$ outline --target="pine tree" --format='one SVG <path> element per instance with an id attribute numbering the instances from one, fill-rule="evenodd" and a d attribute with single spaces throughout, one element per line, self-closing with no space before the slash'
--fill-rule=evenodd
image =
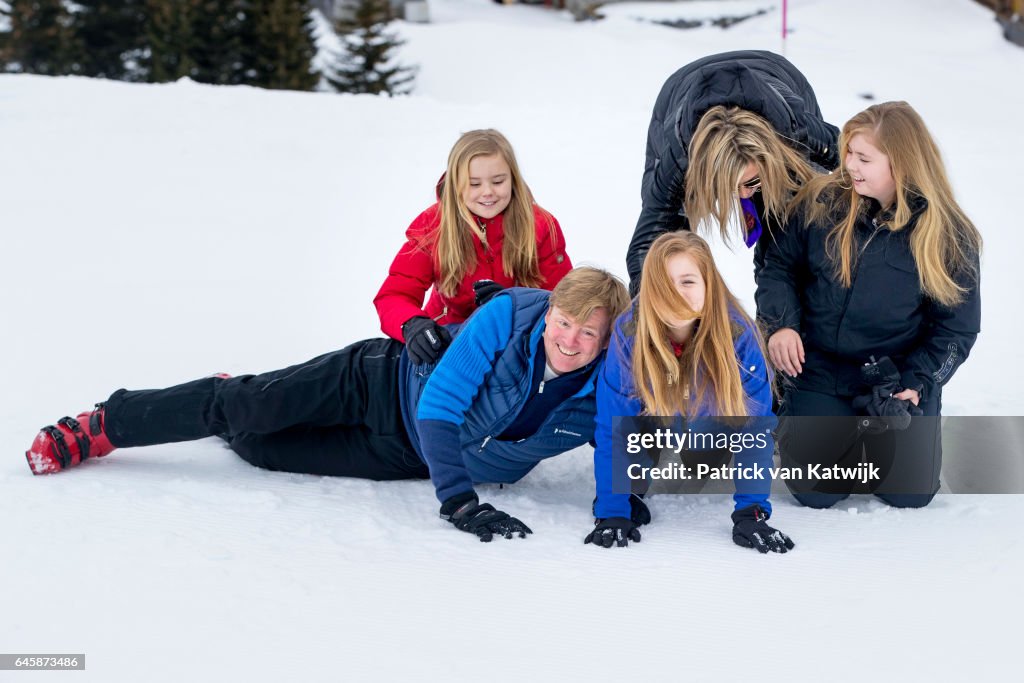
<path id="1" fill-rule="evenodd" d="M 251 20 L 251 2 L 247 0 L 190 0 L 194 6 L 190 26 L 192 41 L 189 53 L 194 66 L 191 77 L 198 82 L 226 85 L 242 84 L 247 82 L 245 74 L 247 69 L 246 44 L 247 25 Z"/>
<path id="2" fill-rule="evenodd" d="M 0 13 L 7 18 L 10 30 L 3 35 L 3 41 L 0 45 L 0 64 L 3 70 L 48 75 L 63 75 L 71 72 L 71 41 L 70 18 L 62 0 L 7 0 L 7 6 L 0 5 Z"/>
<path id="3" fill-rule="evenodd" d="M 69 73 L 133 81 L 163 82 L 187 76 L 199 82 L 218 84 L 248 84 L 269 88 L 311 90 L 320 80 L 311 65 L 316 52 L 309 0 L 0 0 L 0 10 L 10 18 L 11 30 L 2 34 L 0 66 L 6 70 L 50 74 Z"/>
<path id="4" fill-rule="evenodd" d="M 337 21 L 335 27 L 343 46 L 344 52 L 336 57 L 337 61 L 332 73 L 326 79 L 339 92 L 362 94 L 387 94 L 391 96 L 409 93 L 418 68 L 395 63 L 393 52 L 405 43 L 393 32 L 387 30 L 387 24 L 392 19 L 389 0 L 358 0 L 352 18 L 342 18 Z"/>
<path id="5" fill-rule="evenodd" d="M 145 80 L 144 61 L 146 57 L 145 42 L 145 20 L 146 0 L 76 0 L 76 12 L 72 19 L 75 31 L 77 72 L 83 75 L 123 80 Z"/>
<path id="6" fill-rule="evenodd" d="M 163 82 L 187 76 L 198 82 L 223 85 L 247 84 L 247 48 L 246 42 L 251 23 L 256 19 L 251 0 L 146 0 L 147 14 L 145 30 L 146 57 L 144 61 L 148 79 L 152 82 Z"/>
<path id="7" fill-rule="evenodd" d="M 156 83 L 176 80 L 185 76 L 194 76 L 195 67 L 192 57 L 194 42 L 192 24 L 195 17 L 196 0 L 146 0 L 146 17 L 144 27 L 144 36 L 146 51 L 143 61 L 147 81 Z"/>
<path id="8" fill-rule="evenodd" d="M 306 0 L 250 0 L 247 16 L 245 59 L 245 82 L 260 87 L 275 89 L 309 90 L 314 89 L 320 78 L 311 65 L 316 52 L 310 2 Z"/>

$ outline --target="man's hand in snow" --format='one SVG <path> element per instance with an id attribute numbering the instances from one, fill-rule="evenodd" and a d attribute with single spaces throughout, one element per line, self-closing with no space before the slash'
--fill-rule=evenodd
<path id="1" fill-rule="evenodd" d="M 442 518 L 452 523 L 457 529 L 477 535 L 482 542 L 490 542 L 495 534 L 511 540 L 516 535 L 523 539 L 533 531 L 522 522 L 495 508 L 489 504 L 480 504 L 474 491 L 454 496 L 443 503 L 440 512 Z"/>

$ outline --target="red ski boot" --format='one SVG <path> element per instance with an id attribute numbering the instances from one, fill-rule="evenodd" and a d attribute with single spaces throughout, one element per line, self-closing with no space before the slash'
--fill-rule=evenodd
<path id="1" fill-rule="evenodd" d="M 104 432 L 104 407 L 102 403 L 96 405 L 96 410 L 79 414 L 77 418 L 65 417 L 60 419 L 57 424 L 44 427 L 37 435 L 26 457 L 31 470 L 36 475 L 54 473 L 77 465 L 91 457 L 104 457 L 115 449 Z"/>

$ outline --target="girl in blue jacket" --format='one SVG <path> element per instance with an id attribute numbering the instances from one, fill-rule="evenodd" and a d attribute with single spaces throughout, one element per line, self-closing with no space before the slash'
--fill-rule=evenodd
<path id="1" fill-rule="evenodd" d="M 637 467 L 615 449 L 613 418 L 639 416 L 682 416 L 688 423 L 687 433 L 710 433 L 717 448 L 723 438 L 735 460 L 736 485 L 733 539 L 737 544 L 764 552 L 784 552 L 795 547 L 791 539 L 766 523 L 771 513 L 769 495 L 773 448 L 771 433 L 773 425 L 771 382 L 759 333 L 717 270 L 708 243 L 692 232 L 676 232 L 663 235 L 653 243 L 642 272 L 640 293 L 632 309 L 619 317 L 614 328 L 605 363 L 598 380 L 595 473 L 597 492 L 594 508 L 597 526 L 584 540 L 602 547 L 627 546 L 629 540 L 640 541 L 638 526 L 650 520 L 649 512 L 639 499 L 630 495 L 627 471 Z"/>

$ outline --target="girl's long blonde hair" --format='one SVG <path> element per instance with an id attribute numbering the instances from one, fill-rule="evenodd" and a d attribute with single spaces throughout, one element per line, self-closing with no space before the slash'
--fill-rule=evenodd
<path id="1" fill-rule="evenodd" d="M 790 200 L 800 187 L 814 177 L 815 173 L 806 158 L 786 143 L 765 119 L 745 109 L 718 105 L 705 112 L 695 129 L 690 143 L 685 181 L 684 208 L 693 231 L 706 230 L 708 223 L 717 221 L 724 242 L 730 243 L 729 225 L 731 217 L 738 216 L 738 183 L 745 169 L 751 162 L 757 166 L 762 183 L 760 188 L 767 213 L 776 216 L 784 223 Z"/>
<path id="2" fill-rule="evenodd" d="M 434 251 L 435 266 L 441 277 L 435 285 L 443 296 L 453 296 L 464 277 L 476 267 L 476 253 L 472 238 L 474 232 L 487 246 L 486 235 L 462 200 L 462 195 L 469 182 L 469 165 L 474 157 L 498 155 L 509 165 L 512 192 L 510 203 L 503 213 L 504 238 L 501 257 L 504 273 L 520 286 L 541 287 L 544 283 L 539 266 L 533 196 L 521 174 L 511 145 L 501 133 L 491 128 L 464 132 L 450 151 L 445 178 L 440 194 L 440 225 L 432 244 L 425 245 Z M 553 246 L 557 249 L 554 219 L 548 218 Z"/>
<path id="3" fill-rule="evenodd" d="M 728 289 L 716 266 L 708 244 L 694 232 L 681 231 L 664 234 L 654 242 L 644 262 L 640 291 L 634 311 L 635 342 L 632 360 L 632 376 L 638 397 L 650 415 L 673 415 L 679 413 L 693 418 L 700 406 L 709 409 L 714 416 L 745 416 L 749 413 L 734 344 L 735 337 L 742 331 L 733 318 L 738 318 L 756 335 L 763 354 L 764 347 L 755 326 L 736 298 Z M 701 311 L 692 311 L 679 293 L 668 272 L 668 260 L 679 254 L 689 255 L 697 265 L 705 284 L 705 300 Z M 675 320 L 698 318 L 698 324 L 693 337 L 685 344 L 682 356 L 677 359 L 669 339 L 670 321 Z"/>
<path id="4" fill-rule="evenodd" d="M 837 173 L 815 179 L 797 195 L 796 204 L 803 210 L 809 223 L 825 223 L 831 228 L 826 242 L 827 252 L 834 265 L 836 277 L 845 288 L 850 286 L 857 256 L 855 230 L 859 218 L 870 204 L 854 191 L 847 167 L 848 144 L 859 133 L 889 158 L 891 173 L 896 185 L 895 204 L 891 207 L 884 207 L 878 218 L 890 229 L 896 231 L 906 228 L 916 211 L 920 211 L 910 239 L 910 247 L 919 272 L 920 286 L 925 295 L 943 305 L 952 306 L 962 301 L 970 285 L 957 282 L 965 276 L 971 281 L 977 282 L 976 260 L 983 244 L 980 233 L 955 200 L 938 147 L 918 113 L 907 102 L 895 101 L 873 105 L 850 119 L 843 128 L 840 136 L 841 166 Z"/>

